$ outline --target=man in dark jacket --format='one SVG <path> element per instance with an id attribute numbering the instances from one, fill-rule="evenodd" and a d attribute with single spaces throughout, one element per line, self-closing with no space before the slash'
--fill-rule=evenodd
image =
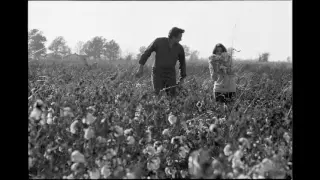
<path id="1" fill-rule="evenodd" d="M 143 67 L 147 60 L 150 56 L 152 52 L 156 52 L 156 57 L 152 69 L 152 80 L 154 91 L 158 95 L 161 89 L 177 85 L 176 79 L 176 75 L 175 66 L 178 59 L 181 67 L 179 67 L 181 76 L 179 84 L 182 84 L 186 75 L 186 68 L 185 55 L 183 47 L 179 43 L 185 30 L 175 27 L 170 30 L 168 38 L 164 37 L 157 38 L 153 41 L 142 55 L 139 61 L 140 67 L 135 76 L 139 78 L 143 75 Z M 175 94 L 175 87 L 168 89 L 167 93 L 174 96 Z"/>

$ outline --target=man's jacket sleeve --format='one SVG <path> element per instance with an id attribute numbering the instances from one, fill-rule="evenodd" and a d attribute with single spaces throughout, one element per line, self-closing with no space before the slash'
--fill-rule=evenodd
<path id="1" fill-rule="evenodd" d="M 150 56 L 152 52 L 156 51 L 157 43 L 158 43 L 158 39 L 155 39 L 149 46 L 142 55 L 139 61 L 139 64 L 144 65 Z"/>
<path id="2" fill-rule="evenodd" d="M 183 48 L 181 45 L 181 50 L 179 54 L 179 58 L 180 68 L 179 66 L 180 71 L 181 79 L 184 79 L 186 76 L 186 66 L 185 53 Z"/>

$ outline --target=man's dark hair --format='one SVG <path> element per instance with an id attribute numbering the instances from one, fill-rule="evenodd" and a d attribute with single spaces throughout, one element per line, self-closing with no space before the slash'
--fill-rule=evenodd
<path id="1" fill-rule="evenodd" d="M 222 50 L 222 54 L 223 52 L 227 52 L 227 50 L 225 46 L 220 43 L 216 44 L 216 45 L 213 50 L 213 54 L 216 54 L 217 48 L 219 48 L 219 46 Z"/>
<path id="2" fill-rule="evenodd" d="M 169 39 L 173 37 L 177 37 L 180 33 L 181 34 L 185 32 L 185 30 L 175 27 L 174 27 L 170 30 L 169 34 L 168 38 L 169 36 Z"/>

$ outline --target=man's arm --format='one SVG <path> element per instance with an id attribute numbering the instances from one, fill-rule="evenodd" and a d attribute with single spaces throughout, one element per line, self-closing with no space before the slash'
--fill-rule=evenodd
<path id="1" fill-rule="evenodd" d="M 142 55 L 139 61 L 139 64 L 143 66 L 146 62 L 150 56 L 152 52 L 156 51 L 157 44 L 158 42 L 158 38 L 154 40 L 145 51 Z"/>
<path id="2" fill-rule="evenodd" d="M 180 68 L 179 66 L 180 72 L 181 80 L 185 78 L 186 76 L 186 68 L 185 53 L 183 48 L 181 45 L 181 50 L 178 57 L 179 58 Z"/>

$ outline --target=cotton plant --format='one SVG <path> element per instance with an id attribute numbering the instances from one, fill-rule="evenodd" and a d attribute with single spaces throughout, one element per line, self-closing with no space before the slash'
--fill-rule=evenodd
<path id="1" fill-rule="evenodd" d="M 94 123 L 96 119 L 96 117 L 94 117 L 92 113 L 87 113 L 86 117 L 83 119 L 83 123 L 88 124 L 89 125 Z"/>
<path id="2" fill-rule="evenodd" d="M 85 163 L 86 162 L 85 159 L 84 155 L 77 150 L 76 150 L 72 152 L 71 157 L 71 161 L 77 163 Z"/>
<path id="3" fill-rule="evenodd" d="M 76 120 L 72 122 L 70 126 L 70 131 L 72 134 L 76 134 L 77 130 L 78 130 L 77 126 L 79 122 L 80 121 Z"/>
<path id="4" fill-rule="evenodd" d="M 117 125 L 113 127 L 114 132 L 114 136 L 117 137 L 122 136 L 124 132 L 122 127 L 121 127 Z"/>
<path id="5" fill-rule="evenodd" d="M 108 165 L 104 165 L 101 169 L 101 174 L 103 178 L 108 178 L 112 173 L 109 166 Z"/>
<path id="6" fill-rule="evenodd" d="M 74 113 L 73 113 L 71 108 L 69 107 L 65 107 L 61 109 L 60 112 L 61 117 L 74 117 Z"/>
<path id="7" fill-rule="evenodd" d="M 84 132 L 84 138 L 88 140 L 94 137 L 95 135 L 94 131 L 92 127 L 88 127 L 87 129 L 84 129 L 85 134 Z"/>
<path id="8" fill-rule="evenodd" d="M 171 113 L 170 112 L 168 119 L 169 123 L 172 125 L 176 123 L 177 121 L 177 117 Z"/>
<path id="9" fill-rule="evenodd" d="M 100 171 L 99 170 L 95 168 L 96 169 L 94 169 L 90 171 L 88 171 L 88 172 L 90 179 L 99 179 L 100 177 Z"/>
<path id="10" fill-rule="evenodd" d="M 33 108 L 29 116 L 29 118 L 35 121 L 37 121 L 41 120 L 45 110 L 45 105 L 43 101 L 39 99 L 40 100 L 38 100 L 34 103 Z"/>
<path id="11" fill-rule="evenodd" d="M 258 179 L 267 178 L 287 178 L 292 164 L 290 157 L 292 153 L 292 133 L 289 125 L 285 126 L 279 120 L 274 127 L 272 117 L 256 117 L 266 113 L 264 94 L 276 86 L 281 86 L 279 90 L 284 88 L 271 76 L 262 81 L 267 83 L 269 78 L 273 80 L 274 86 L 269 85 L 268 90 L 262 89 L 268 86 L 259 85 L 258 90 L 241 92 L 239 107 L 229 116 L 223 111 L 219 112 L 215 109 L 210 113 L 206 110 L 212 107 L 202 101 L 203 97 L 209 97 L 208 90 L 200 87 L 200 92 L 195 93 L 207 78 L 199 78 L 187 85 L 188 99 L 192 99 L 192 108 L 186 103 L 187 99 L 180 98 L 178 102 L 174 100 L 170 101 L 164 96 L 161 101 L 148 94 L 149 88 L 137 93 L 133 88 L 137 84 L 128 82 L 118 85 L 125 88 L 123 92 L 119 92 L 107 83 L 105 78 L 97 78 L 104 75 L 95 74 L 94 78 L 88 75 L 97 72 L 85 70 L 85 81 L 93 85 L 80 86 L 79 91 L 69 91 L 70 87 L 61 80 L 61 85 L 52 84 L 52 88 L 46 87 L 52 95 L 48 97 L 43 90 L 38 96 L 48 102 L 38 102 L 36 108 L 30 100 L 33 106 L 28 107 L 29 125 L 29 171 L 33 178 L 65 178 L 76 179 L 121 178 L 125 179 L 154 178 L 205 178 L 213 179 L 254 178 Z M 144 121 L 143 115 L 149 116 L 153 114 L 155 105 L 166 112 L 159 117 L 166 122 L 163 126 L 152 129 L 151 125 L 153 117 L 149 117 L 148 121 Z M 118 94 L 130 94 L 134 100 L 126 104 L 121 102 L 122 98 L 114 98 Z M 257 92 L 260 100 L 254 101 L 251 106 L 243 99 L 252 98 L 251 92 Z M 283 111 L 282 103 L 274 99 L 272 109 Z M 52 168 L 39 165 L 56 160 Z M 79 72 L 71 69 L 65 73 L 72 72 L 75 82 Z M 265 125 L 270 129 L 280 129 L 279 126 L 285 129 L 279 133 L 273 131 L 269 132 Z M 100 133 L 98 126 L 104 124 L 106 133 Z M 146 98 L 140 99 L 135 96 L 146 93 Z M 100 115 L 109 122 L 100 123 Z M 41 153 L 41 149 L 53 149 L 59 147 L 54 150 Z M 81 95 L 86 99 L 75 98 L 74 94 Z M 141 173 L 135 170 L 140 162 Z M 184 109 L 185 116 L 175 107 Z M 138 121 L 134 121 L 135 110 L 138 116 Z M 248 107 L 246 115 L 240 114 Z M 52 108 L 46 109 L 45 104 L 49 104 Z M 251 120 L 246 126 L 244 119 Z M 292 112 L 285 109 L 285 115 Z M 188 168 L 184 166 L 185 160 L 188 164 Z M 70 97 L 60 98 L 64 94 Z M 64 68 L 59 66 L 56 71 Z M 254 116 L 247 118 L 247 114 Z M 47 142 L 53 141 L 53 145 Z M 116 105 L 114 99 L 118 100 Z M 63 75 L 61 79 L 66 79 Z M 70 86 L 73 82 L 69 81 Z"/>
<path id="12" fill-rule="evenodd" d="M 147 164 L 147 169 L 150 171 L 155 171 L 159 169 L 161 161 L 159 157 L 154 157 L 150 159 Z"/>

